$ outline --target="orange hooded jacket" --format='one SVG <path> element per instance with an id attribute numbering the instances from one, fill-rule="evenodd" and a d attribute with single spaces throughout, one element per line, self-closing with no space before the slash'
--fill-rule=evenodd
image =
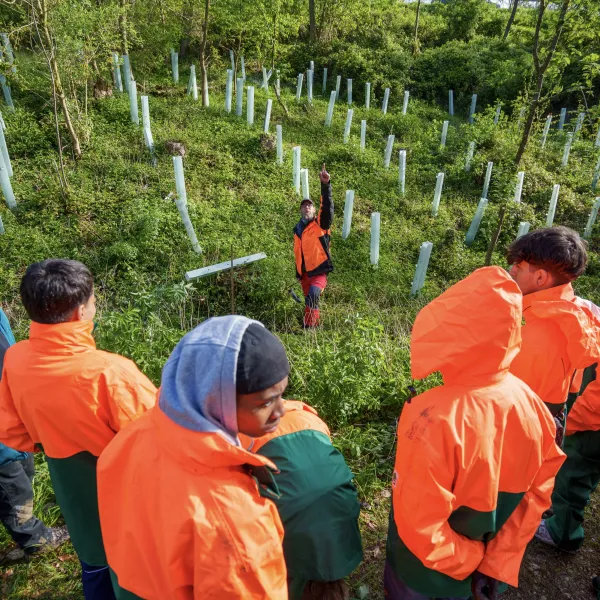
<path id="1" fill-rule="evenodd" d="M 272 496 L 277 494 L 271 472 L 277 469 L 268 459 L 243 450 L 237 437 L 235 377 L 239 346 L 245 330 L 252 321 L 243 317 L 232 316 L 207 320 L 180 341 L 163 369 L 158 406 L 116 436 L 98 461 L 98 491 L 101 526 L 108 561 L 122 588 L 146 600 L 203 600 L 208 599 L 287 600 L 286 571 L 282 548 L 283 530 L 276 506 L 271 500 L 260 496 L 258 485 Z"/>
<path id="2" fill-rule="evenodd" d="M 521 350 L 511 364 L 510 371 L 529 385 L 555 415 L 561 411 L 566 401 L 576 370 L 585 368 L 600 359 L 600 330 L 592 312 L 576 298 L 571 283 L 523 296 L 523 317 L 526 323 L 522 328 L 522 343 Z"/>
<path id="3" fill-rule="evenodd" d="M 412 377 L 420 379 L 440 370 L 445 383 L 418 396 L 404 406 L 398 426 L 398 438 L 386 559 L 400 579 L 411 588 L 429 597 L 470 596 L 470 576 L 475 570 L 512 585 L 517 585 L 520 565 L 527 544 L 533 536 L 543 513 L 549 506 L 555 476 L 565 457 L 555 443 L 555 423 L 542 402 L 524 383 L 507 371 L 520 346 L 521 314 L 521 294 L 516 284 L 505 271 L 495 266 L 478 270 L 449 289 L 419 312 L 413 328 L 411 342 Z"/>
<path id="4" fill-rule="evenodd" d="M 596 378 L 587 385 L 581 395 L 575 401 L 571 409 L 567 415 L 566 434 L 570 435 L 576 432 L 583 431 L 600 431 L 600 381 Z"/>

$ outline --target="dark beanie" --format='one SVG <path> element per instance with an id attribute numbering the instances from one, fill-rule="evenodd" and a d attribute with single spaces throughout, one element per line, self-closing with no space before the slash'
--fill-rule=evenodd
<path id="1" fill-rule="evenodd" d="M 253 322 L 246 330 L 242 339 L 237 363 L 236 382 L 236 391 L 240 394 L 249 394 L 265 390 L 279 382 L 289 375 L 290 369 L 285 350 L 280 340 L 265 327 Z"/>

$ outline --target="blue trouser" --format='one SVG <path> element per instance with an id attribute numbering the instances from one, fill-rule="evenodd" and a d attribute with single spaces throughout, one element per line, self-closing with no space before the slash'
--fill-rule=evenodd
<path id="1" fill-rule="evenodd" d="M 444 598 L 434 598 L 422 594 L 408 587 L 396 574 L 390 564 L 386 562 L 384 573 L 384 582 L 385 596 L 387 600 L 470 600 L 467 598 L 446 597 Z"/>
<path id="2" fill-rule="evenodd" d="M 80 560 L 82 571 L 82 575 L 83 593 L 86 600 L 115 600 L 115 595 L 108 566 L 92 566 L 87 564 Z"/>
<path id="3" fill-rule="evenodd" d="M 29 455 L 26 459 L 14 461 L 0 467 L 0 519 L 15 542 L 25 551 L 34 551 L 36 547 L 47 543 L 51 537 L 48 529 L 41 520 L 37 519 L 33 514 L 33 497 L 32 482 L 34 474 L 34 468 L 33 455 Z"/>
<path id="4" fill-rule="evenodd" d="M 305 304 L 307 308 L 314 309 L 318 309 L 320 297 L 322 290 L 321 288 L 315 285 L 311 285 L 308 293 L 305 297 Z"/>

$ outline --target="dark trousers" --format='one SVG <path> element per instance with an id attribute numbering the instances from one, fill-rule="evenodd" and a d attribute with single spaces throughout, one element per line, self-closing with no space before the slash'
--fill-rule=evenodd
<path id="1" fill-rule="evenodd" d="M 422 594 L 408 587 L 396 574 L 390 564 L 386 562 L 384 573 L 384 584 L 385 596 L 387 600 L 469 600 L 469 598 L 458 598 L 454 597 L 434 598 Z"/>
<path id="2" fill-rule="evenodd" d="M 47 542 L 50 538 L 48 529 L 43 522 L 33 516 L 33 497 L 32 482 L 34 474 L 33 454 L 26 459 L 12 462 L 0 468 L 0 519 L 16 543 L 24 550 L 32 549 Z"/>
<path id="3" fill-rule="evenodd" d="M 82 580 L 83 592 L 85 600 L 115 600 L 115 596 L 110 571 L 108 566 L 92 566 L 87 564 L 80 560 L 82 571 Z"/>

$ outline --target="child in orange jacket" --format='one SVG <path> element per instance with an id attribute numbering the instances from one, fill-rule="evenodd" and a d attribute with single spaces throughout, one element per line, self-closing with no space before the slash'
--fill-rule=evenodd
<path id="1" fill-rule="evenodd" d="M 97 501 L 96 464 L 98 456 L 118 432 L 155 404 L 156 388 L 131 361 L 121 356 L 97 350 L 92 336 L 93 320 L 96 312 L 93 279 L 89 270 L 78 261 L 50 259 L 30 265 L 23 278 L 20 289 L 22 301 L 32 322 L 29 338 L 7 349 L 0 386 L 0 442 L 22 452 L 44 451 L 57 500 L 67 525 L 73 545 L 82 564 L 83 589 L 86 600 L 110 600 L 114 595 L 101 536 Z"/>
<path id="2" fill-rule="evenodd" d="M 486 598 L 496 599 L 500 583 L 517 586 L 519 569 L 527 545 L 533 536 L 543 512 L 549 507 L 554 478 L 565 457 L 554 441 L 556 430 L 554 421 L 537 394 L 508 371 L 521 343 L 521 294 L 515 282 L 499 267 L 487 267 L 474 272 L 427 305 L 417 316 L 411 335 L 411 365 L 413 378 L 422 379 L 439 370 L 445 383 L 418 396 L 404 406 L 398 425 L 396 461 L 392 481 L 392 507 L 389 524 L 384 582 L 387 600 L 410 600 Z"/>
<path id="3" fill-rule="evenodd" d="M 163 369 L 158 406 L 115 437 L 99 459 L 98 482 L 100 516 L 109 565 L 116 574 L 119 585 L 130 593 L 117 598 L 142 598 L 146 600 L 204 600 L 209 598 L 235 600 L 287 600 L 286 571 L 282 548 L 283 529 L 274 503 L 259 494 L 259 486 L 269 498 L 279 495 L 272 474 L 276 467 L 270 460 L 242 449 L 237 433 L 258 437 L 275 431 L 284 412 L 282 396 L 287 386 L 289 366 L 282 343 L 258 322 L 239 316 L 211 318 L 186 335 L 177 345 Z"/>

